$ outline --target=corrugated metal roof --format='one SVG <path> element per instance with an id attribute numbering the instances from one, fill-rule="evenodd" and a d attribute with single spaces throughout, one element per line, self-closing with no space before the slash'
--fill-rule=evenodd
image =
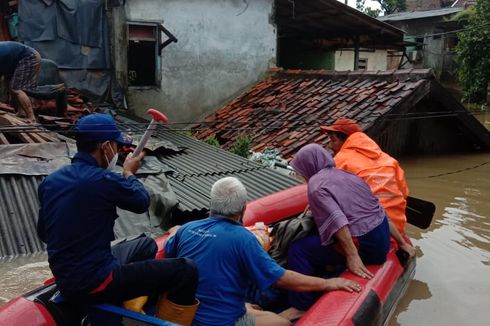
<path id="1" fill-rule="evenodd" d="M 39 206 L 37 196 L 37 188 L 43 177 L 39 176 L 11 175 L 0 175 L 0 197 L 2 201 L 0 207 L 0 257 L 15 256 L 39 252 L 45 250 L 45 246 L 38 237 L 36 231 L 36 226 Z M 116 220 L 115 231 L 116 237 L 121 238 L 146 232 L 150 234 L 157 235 L 162 233 L 161 229 L 151 226 L 149 218 L 147 214 L 135 214 L 120 210 L 118 213 L 120 217 Z"/>
<path id="2" fill-rule="evenodd" d="M 453 14 L 465 9 L 462 7 L 456 7 L 452 8 L 451 7 L 447 8 L 443 8 L 434 10 L 421 11 L 405 12 L 396 13 L 384 16 L 378 17 L 378 20 L 385 22 L 396 21 L 408 20 L 417 19 L 428 18 L 442 16 Z"/>
<path id="3" fill-rule="evenodd" d="M 0 227 L 1 231 L 0 244 L 0 257 L 26 254 L 44 250 L 44 246 L 35 233 L 38 207 L 37 198 L 37 186 L 42 177 L 30 177 L 11 175 L 2 175 L 0 178 L 0 197 L 2 201 L 2 205 L 0 205 Z"/>
<path id="4" fill-rule="evenodd" d="M 164 164 L 170 166 L 175 172 L 167 176 L 179 202 L 176 215 L 185 219 L 204 217 L 208 210 L 209 200 L 209 194 L 212 184 L 221 177 L 232 175 L 241 179 L 247 188 L 250 200 L 288 188 L 299 183 L 294 179 L 241 157 L 202 142 L 185 135 L 174 132 L 164 127 L 160 127 L 156 135 L 157 139 L 170 141 L 176 145 L 185 149 L 181 152 L 167 155 L 158 154 L 158 160 Z M 37 187 L 43 177 L 17 174 L 1 174 L 0 182 L 0 257 L 28 254 L 45 250 L 45 245 L 37 238 L 36 227 L 39 206 L 37 196 Z M 158 226 L 160 221 L 150 220 L 149 214 L 137 214 L 120 210 L 115 227 L 116 238 L 121 238 L 139 234 L 145 232 L 155 236 L 163 232 Z M 129 128 L 135 133 L 140 133 L 144 129 L 135 124 Z M 131 120 L 120 118 L 124 122 L 131 124 Z"/>
<path id="5" fill-rule="evenodd" d="M 185 151 L 171 155 L 158 155 L 159 160 L 177 172 L 167 176 L 179 201 L 179 211 L 188 213 L 207 210 L 209 203 L 209 192 L 213 183 L 224 176 L 237 176 L 247 188 L 249 201 L 299 184 L 297 180 L 244 158 L 187 136 L 171 131 L 162 126 L 157 133 L 157 138 L 168 140 L 181 147 L 186 147 Z"/>

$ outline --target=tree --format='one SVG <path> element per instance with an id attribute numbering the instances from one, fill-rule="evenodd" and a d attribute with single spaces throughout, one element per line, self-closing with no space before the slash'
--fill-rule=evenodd
<path id="1" fill-rule="evenodd" d="M 376 0 L 381 6 L 382 10 L 377 9 L 373 9 L 365 6 L 365 0 L 356 0 L 356 8 L 366 14 L 372 17 L 377 17 L 382 12 L 386 15 L 396 12 L 406 11 L 406 0 Z"/>
<path id="2" fill-rule="evenodd" d="M 457 34 L 459 41 L 456 48 L 459 66 L 458 71 L 458 77 L 464 92 L 463 101 L 471 103 L 486 103 L 487 91 L 490 80 L 490 0 L 479 0 L 476 5 L 474 14 L 469 16 L 469 21 L 464 30 Z"/>
<path id="3" fill-rule="evenodd" d="M 385 16 L 386 15 L 391 14 L 397 12 L 402 12 L 406 10 L 406 0 L 375 0 L 380 4 Z"/>
<path id="4" fill-rule="evenodd" d="M 378 17 L 381 11 L 380 9 L 373 9 L 370 7 L 366 7 L 365 4 L 366 0 L 356 0 L 356 8 L 365 14 L 374 18 Z"/>

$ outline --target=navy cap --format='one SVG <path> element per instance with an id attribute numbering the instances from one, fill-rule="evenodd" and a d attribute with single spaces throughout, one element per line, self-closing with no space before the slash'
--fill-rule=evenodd
<path id="1" fill-rule="evenodd" d="M 125 145 L 132 145 L 132 138 L 128 135 L 122 133 L 116 125 L 114 120 L 111 115 L 98 113 L 94 113 L 80 118 L 75 126 L 76 138 L 78 142 L 94 142 L 115 141 L 118 143 Z"/>

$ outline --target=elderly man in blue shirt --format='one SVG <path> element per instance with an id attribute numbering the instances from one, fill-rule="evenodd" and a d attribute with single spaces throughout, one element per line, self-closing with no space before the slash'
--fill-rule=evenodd
<path id="1" fill-rule="evenodd" d="M 196 296 L 201 302 L 192 325 L 234 325 L 238 326 L 263 325 L 290 325 L 290 321 L 274 313 L 247 308 L 245 303 L 247 288 L 251 281 L 262 290 L 274 285 L 278 287 L 300 292 L 315 291 L 320 292 L 337 290 L 360 291 L 360 285 L 352 281 L 340 278 L 326 279 L 308 276 L 280 267 L 264 250 L 255 236 L 240 224 L 246 204 L 247 192 L 242 183 L 234 177 L 227 177 L 219 180 L 212 186 L 210 204 L 210 218 L 188 223 L 179 228 L 174 228 L 165 248 L 167 257 L 185 257 L 193 260 L 199 271 L 199 283 Z"/>
<path id="2" fill-rule="evenodd" d="M 96 113 L 81 118 L 75 126 L 78 151 L 70 164 L 48 175 L 39 186 L 38 192 L 40 204 L 38 224 L 38 235 L 47 245 L 49 264 L 59 290 L 67 300 L 78 302 L 107 302 L 116 303 L 142 296 L 151 296 L 156 297 L 164 291 L 157 305 L 157 317 L 185 325 L 190 325 L 197 305 L 194 297 L 198 279 L 196 268 L 192 262 L 184 258 L 158 260 L 154 259 L 157 249 L 155 241 L 147 237 L 140 237 L 134 240 L 123 242 L 111 248 L 111 242 L 114 238 L 113 227 L 118 216 L 116 212 L 117 207 L 137 213 L 143 213 L 149 208 L 150 198 L 142 183 L 134 175 L 139 168 L 143 154 L 133 158 L 130 153 L 124 162 L 122 175 L 111 172 L 117 161 L 118 144 L 125 144 L 125 139 L 110 115 Z"/>

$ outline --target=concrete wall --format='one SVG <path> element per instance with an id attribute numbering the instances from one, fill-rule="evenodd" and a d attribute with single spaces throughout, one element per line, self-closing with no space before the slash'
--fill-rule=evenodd
<path id="1" fill-rule="evenodd" d="M 130 87 L 128 93 L 129 108 L 135 111 L 137 115 L 143 116 L 147 108 L 154 107 L 165 113 L 171 121 L 197 121 L 215 110 L 263 77 L 268 68 L 275 63 L 276 49 L 276 29 L 271 23 L 272 7 L 272 0 L 131 0 L 126 3 L 126 20 L 131 21 L 164 21 L 164 26 L 179 40 L 163 49 L 161 57 L 161 87 L 136 88 Z M 124 69 L 124 59 L 122 64 L 116 64 L 117 69 Z M 126 50 L 123 46 L 119 55 L 123 56 Z"/>
<path id="2" fill-rule="evenodd" d="M 443 72 L 445 60 L 453 61 L 453 54 L 446 51 L 446 41 L 447 35 L 439 35 L 433 36 L 433 34 L 439 33 L 442 31 L 435 28 L 436 24 L 441 24 L 443 20 L 442 16 L 423 19 L 411 20 L 393 23 L 397 27 L 405 31 L 408 36 L 412 36 L 415 41 L 415 37 L 423 40 L 424 45 L 422 50 L 420 59 L 414 62 L 405 64 L 404 68 L 432 68 L 436 76 L 439 78 Z M 452 70 L 456 70 L 455 66 Z"/>
<path id="3" fill-rule="evenodd" d="M 367 58 L 368 60 L 367 70 L 371 71 L 382 70 L 387 70 L 387 50 L 377 50 L 374 52 L 368 52 L 360 51 L 359 58 Z M 341 51 L 337 50 L 335 53 L 335 70 L 340 71 L 350 70 L 354 70 L 354 50 L 345 50 Z"/>

